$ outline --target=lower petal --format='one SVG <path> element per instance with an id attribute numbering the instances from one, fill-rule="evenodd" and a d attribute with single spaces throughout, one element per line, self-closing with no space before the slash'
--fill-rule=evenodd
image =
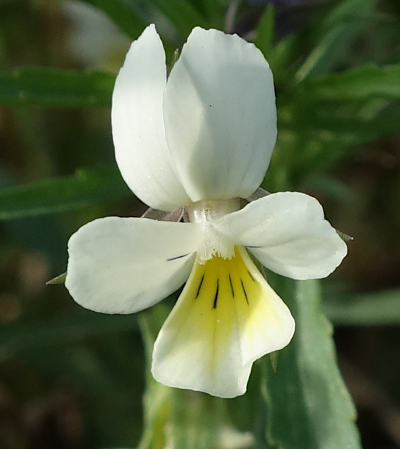
<path id="1" fill-rule="evenodd" d="M 294 331 L 294 321 L 287 307 L 271 288 L 257 269 L 243 248 L 237 247 L 233 258 L 229 259 L 214 257 L 203 264 L 195 264 L 188 281 L 173 310 L 161 329 L 154 346 L 152 372 L 156 380 L 173 387 L 193 389 L 222 397 L 234 397 L 245 393 L 252 363 L 264 354 L 283 348 L 290 342 Z"/>

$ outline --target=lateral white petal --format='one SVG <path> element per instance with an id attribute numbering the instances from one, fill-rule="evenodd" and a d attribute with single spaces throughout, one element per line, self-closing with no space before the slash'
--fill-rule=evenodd
<path id="1" fill-rule="evenodd" d="M 126 56 L 125 62 L 116 79 L 112 101 L 112 126 L 116 160 L 122 175 L 129 187 L 140 199 L 153 208 L 170 211 L 189 202 L 182 185 L 178 181 L 170 160 L 166 142 L 162 109 L 162 101 L 166 83 L 166 74 L 165 55 L 162 43 L 153 25 L 149 25 L 139 38 L 133 42 Z"/>
<path id="2" fill-rule="evenodd" d="M 188 281 L 173 310 L 164 324 L 154 345 L 152 372 L 155 379 L 169 386 L 197 390 L 221 397 L 233 397 L 243 394 L 246 390 L 247 383 L 253 361 L 265 354 L 282 348 L 288 344 L 294 332 L 294 321 L 287 307 L 269 286 L 242 248 L 236 248 L 236 254 L 232 259 L 212 258 L 204 264 L 196 263 Z"/>
<path id="3" fill-rule="evenodd" d="M 159 222 L 142 218 L 130 218 L 108 217 L 90 222 L 81 228 L 70 238 L 68 246 L 69 256 L 66 285 L 74 300 L 85 308 L 104 313 L 131 313 L 147 308 L 163 299 L 181 286 L 189 275 L 200 236 L 196 225 L 184 223 Z"/>
<path id="4" fill-rule="evenodd" d="M 298 192 L 282 192 L 269 195 L 251 203 L 241 210 L 222 217 L 215 225 L 219 231 L 228 235 L 238 243 L 246 247 L 268 268 L 280 274 L 295 279 L 312 279 L 325 277 L 335 270 L 347 253 L 347 247 L 335 230 L 324 217 L 322 206 L 315 198 Z"/>
<path id="5" fill-rule="evenodd" d="M 236 35 L 227 35 L 219 31 L 194 28 L 182 50 L 181 56 L 173 68 L 168 79 L 164 102 L 164 116 L 168 146 L 181 181 L 192 201 L 207 199 L 224 199 L 236 197 L 247 197 L 257 189 L 261 182 L 267 168 L 276 139 L 276 108 L 272 74 L 268 64 L 258 49 Z"/>

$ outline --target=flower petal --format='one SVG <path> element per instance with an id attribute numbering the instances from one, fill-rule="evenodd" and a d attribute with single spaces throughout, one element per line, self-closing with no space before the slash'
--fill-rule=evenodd
<path id="1" fill-rule="evenodd" d="M 166 70 L 164 49 L 154 26 L 150 24 L 139 38 L 133 42 L 115 82 L 112 103 L 112 125 L 116 159 L 123 178 L 133 192 L 144 202 L 154 208 L 168 211 L 188 203 L 188 198 L 172 167 L 166 144 L 162 108 L 162 101 L 166 83 Z"/>
<path id="2" fill-rule="evenodd" d="M 155 379 L 169 386 L 192 389 L 223 397 L 233 397 L 244 394 L 253 361 L 265 354 L 282 348 L 288 344 L 294 332 L 294 321 L 289 311 L 283 302 L 269 286 L 257 269 L 243 248 L 236 248 L 235 258 L 229 259 L 214 257 L 204 264 L 196 263 L 175 307 L 162 327 L 154 346 L 152 372 Z"/>
<path id="3" fill-rule="evenodd" d="M 246 198 L 258 188 L 265 174 L 276 139 L 276 108 L 272 74 L 267 62 L 257 48 L 236 35 L 227 35 L 219 31 L 195 28 L 183 48 L 179 59 L 173 68 L 167 83 L 164 102 L 164 117 L 168 144 L 176 169 L 185 188 L 192 201 L 207 199 L 226 199 L 236 197 Z"/>
<path id="4" fill-rule="evenodd" d="M 327 277 L 339 265 L 347 253 L 347 247 L 335 230 L 325 219 L 322 207 L 316 199 L 308 195 L 296 192 L 282 192 L 269 195 L 251 203 L 241 210 L 222 217 L 215 225 L 218 230 L 234 239 L 237 243 L 247 247 L 266 267 L 282 275 L 295 279 L 311 279 Z"/>
<path id="5" fill-rule="evenodd" d="M 127 218 L 109 217 L 90 222 L 78 230 L 69 240 L 69 257 L 66 282 L 66 286 L 77 303 L 91 310 L 106 313 L 131 313 L 147 308 L 166 297 L 181 286 L 189 275 L 200 236 L 196 225 L 185 223 L 158 222 L 142 218 Z"/>

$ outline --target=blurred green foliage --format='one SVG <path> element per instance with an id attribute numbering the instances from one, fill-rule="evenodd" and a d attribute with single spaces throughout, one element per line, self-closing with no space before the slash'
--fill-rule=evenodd
<path id="1" fill-rule="evenodd" d="M 12 187 L 0 191 L 0 220 L 7 220 L 15 218 L 45 214 L 71 209 L 94 203 L 100 203 L 126 197 L 130 192 L 126 185 L 122 182 L 120 174 L 116 170 L 98 169 L 96 170 L 80 170 L 76 175 L 52 179 L 48 179 L 24 186 Z"/>
<path id="2" fill-rule="evenodd" d="M 106 73 L 87 72 L 81 71 L 77 72 L 69 71 L 62 71 L 53 69 L 27 68 L 25 69 L 18 69 L 11 72 L 0 72 L 0 84 L 1 88 L 0 97 L 1 104 L 8 105 L 17 105 L 32 104 L 45 106 L 66 107 L 105 106 L 110 105 L 111 94 L 114 82 L 114 77 Z"/>
<path id="3" fill-rule="evenodd" d="M 207 449 L 228 447 L 319 449 L 360 447 L 354 425 L 355 413 L 337 367 L 330 327 L 321 313 L 321 305 L 335 325 L 341 366 L 358 408 L 362 442 L 366 449 L 392 449 L 400 445 L 396 424 L 400 418 L 398 376 L 395 336 L 400 322 L 400 288 L 397 277 L 400 260 L 399 224 L 400 176 L 400 8 L 397 0 L 290 1 L 234 0 L 86 0 L 80 1 L 29 0 L 1 0 L 0 5 L 0 106 L 0 141 L 2 160 L 0 168 L 0 281 L 0 446 L 5 449 L 88 448 L 118 447 Z M 269 61 L 274 74 L 277 93 L 279 133 L 276 150 L 263 186 L 269 191 L 297 189 L 319 197 L 337 228 L 354 236 L 346 264 L 320 286 L 315 282 L 297 283 L 272 275 L 273 285 L 290 306 L 299 326 L 293 343 L 279 354 L 261 359 L 254 368 L 247 395 L 227 402 L 196 393 L 170 389 L 154 382 L 144 367 L 154 338 L 176 295 L 160 306 L 138 316 L 104 316 L 79 309 L 61 286 L 43 287 L 46 280 L 65 270 L 68 236 L 88 220 L 107 215 L 141 215 L 144 206 L 126 189 L 113 161 L 109 107 L 114 79 L 128 46 L 148 23 L 155 23 L 163 39 L 169 62 L 194 26 L 214 27 L 252 39 Z"/>

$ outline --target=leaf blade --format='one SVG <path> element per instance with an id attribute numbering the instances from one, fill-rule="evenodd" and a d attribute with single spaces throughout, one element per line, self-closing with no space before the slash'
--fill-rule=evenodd
<path id="1" fill-rule="evenodd" d="M 354 407 L 337 367 L 331 326 L 322 314 L 318 281 L 300 281 L 295 284 L 291 281 L 285 280 L 285 297 L 296 320 L 297 327 L 294 339 L 287 348 L 279 353 L 276 371 L 274 371 L 269 362 L 265 397 L 268 412 L 267 425 L 267 438 L 271 446 L 288 449 L 335 449 L 342 447 L 348 449 L 361 449 L 358 433 L 354 423 L 356 415 Z"/>
<path id="2" fill-rule="evenodd" d="M 324 310 L 331 320 L 337 325 L 366 326 L 400 325 L 400 289 L 393 289 L 351 296 L 345 295 L 336 298 L 334 297 L 324 302 Z"/>
<path id="3" fill-rule="evenodd" d="M 349 47 L 349 43 L 354 39 L 367 24 L 375 0 L 342 0 L 324 17 L 320 24 L 314 37 L 317 44 L 311 51 L 297 71 L 296 75 L 296 79 L 300 82 L 310 77 L 328 73 L 343 53 Z"/>
<path id="4" fill-rule="evenodd" d="M 40 349 L 51 347 L 56 347 L 78 341 L 93 335 L 123 332 L 138 331 L 137 317 L 133 315 L 125 316 L 114 316 L 98 314 L 93 312 L 83 311 L 72 315 L 58 316 L 44 320 L 31 323 L 18 323 L 3 324 L 0 330 L 0 360 L 12 357 L 16 354 L 24 353 Z"/>
<path id="5" fill-rule="evenodd" d="M 111 74 L 93 71 L 72 71 L 44 68 L 33 68 L 20 68 L 13 71 L 0 71 L 0 104 L 8 106 L 27 105 L 36 105 L 50 107 L 83 107 L 106 106 L 110 105 L 115 76 Z"/>
<path id="6" fill-rule="evenodd" d="M 194 27 L 199 26 L 207 29 L 207 24 L 204 18 L 200 13 L 189 1 L 173 0 L 151 0 L 151 2 L 165 17 L 169 19 L 179 33 L 186 38 Z"/>
<path id="7" fill-rule="evenodd" d="M 307 96 L 311 96 L 320 100 L 333 100 L 337 101 L 350 100 L 359 100 L 377 97 L 391 99 L 400 99 L 400 65 L 386 66 L 380 67 L 372 65 L 364 66 L 338 74 L 316 78 L 306 84 L 305 88 Z"/>
<path id="8" fill-rule="evenodd" d="M 104 11 L 111 21 L 115 23 L 120 29 L 122 31 L 132 39 L 135 40 L 139 35 L 145 26 L 144 22 L 127 3 L 121 0 L 81 0 L 82 2 L 93 6 Z"/>
<path id="9" fill-rule="evenodd" d="M 60 212 L 91 204 L 119 199 L 126 197 L 131 193 L 116 170 L 82 170 L 74 176 L 48 179 L 27 185 L 0 189 L 0 221 L 31 216 Z"/>
<path id="10" fill-rule="evenodd" d="M 256 37 L 254 43 L 261 51 L 266 59 L 268 59 L 272 50 L 274 37 L 275 19 L 275 9 L 272 5 L 268 5 L 260 19 L 256 29 Z"/>

